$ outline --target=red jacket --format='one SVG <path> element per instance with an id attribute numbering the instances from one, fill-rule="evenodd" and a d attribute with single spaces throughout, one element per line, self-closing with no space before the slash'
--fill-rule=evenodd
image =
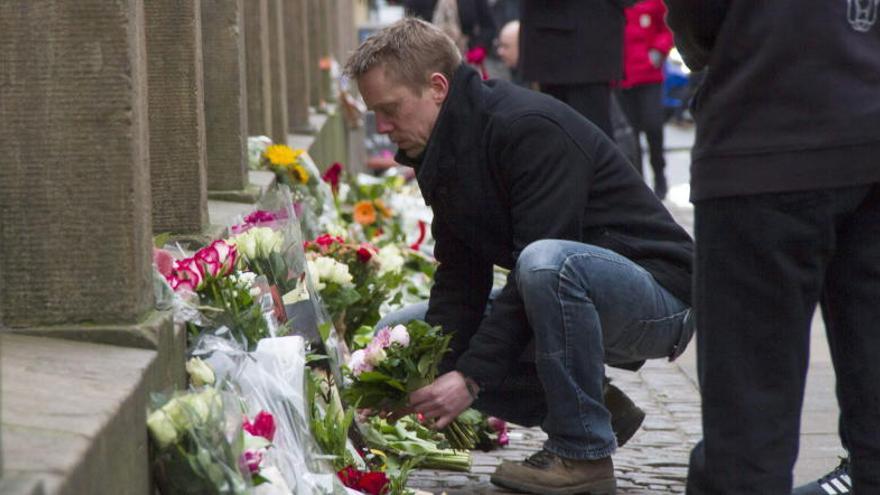
<path id="1" fill-rule="evenodd" d="M 645 84 L 662 83 L 663 77 L 661 69 L 652 65 L 649 56 L 649 50 L 658 50 L 665 58 L 673 46 L 673 37 L 664 20 L 666 8 L 662 0 L 643 0 L 630 7 L 625 9 L 626 23 L 624 34 L 624 77 L 620 85 L 623 89 Z"/>

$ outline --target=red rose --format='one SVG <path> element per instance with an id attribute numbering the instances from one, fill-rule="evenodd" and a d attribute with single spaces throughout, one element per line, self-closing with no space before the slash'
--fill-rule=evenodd
<path id="1" fill-rule="evenodd" d="M 362 474 L 356 488 L 370 495 L 383 495 L 388 489 L 390 482 L 385 472 L 368 472 Z"/>
<path id="2" fill-rule="evenodd" d="M 273 440 L 276 429 L 274 418 L 271 414 L 265 411 L 261 411 L 255 416 L 253 424 L 250 422 L 246 416 L 245 416 L 242 428 L 252 435 L 262 437 L 271 442 Z"/>
<path id="3" fill-rule="evenodd" d="M 362 243 L 359 247 L 356 253 L 359 261 L 363 263 L 368 263 L 373 256 L 375 251 L 370 245 L 366 243 Z"/>
<path id="4" fill-rule="evenodd" d="M 343 484 L 345 486 L 349 488 L 357 488 L 359 482 L 363 473 L 357 470 L 354 467 L 350 466 L 337 471 L 337 475 Z"/>
<path id="5" fill-rule="evenodd" d="M 322 176 L 322 179 L 329 184 L 334 195 L 336 195 L 338 191 L 339 184 L 341 173 L 343 168 L 341 164 L 337 162 L 330 167 L 325 172 Z"/>

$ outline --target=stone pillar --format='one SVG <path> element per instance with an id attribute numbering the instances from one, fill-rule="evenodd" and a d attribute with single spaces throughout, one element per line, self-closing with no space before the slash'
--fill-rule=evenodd
<path id="1" fill-rule="evenodd" d="M 0 325 L 8 329 L 45 325 L 135 322 L 153 306 L 151 255 L 151 213 L 145 51 L 141 2 L 3 0 L 0 4 L 0 225 Z"/>
<path id="2" fill-rule="evenodd" d="M 204 91 L 202 65 L 201 28 L 199 2 L 188 0 L 148 0 L 144 4 L 147 57 L 150 137 L 150 161 L 153 204 L 153 232 L 197 233 L 208 224 L 205 155 Z"/>
<path id="3" fill-rule="evenodd" d="M 286 56 L 284 26 L 285 22 L 284 11 L 284 0 L 269 0 L 269 26 L 270 58 L 271 82 L 272 132 L 271 136 L 274 142 L 280 144 L 287 144 L 289 130 L 288 117 Z"/>
<path id="4" fill-rule="evenodd" d="M 327 30 L 323 28 L 324 25 L 322 21 L 323 17 L 321 12 L 325 4 L 325 0 L 308 0 L 308 14 L 309 60 L 310 96 L 312 106 L 321 111 L 326 106 L 326 97 L 322 73 L 320 66 L 321 59 L 324 55 L 327 44 Z"/>
<path id="5" fill-rule="evenodd" d="M 290 125 L 293 131 L 299 133 L 309 133 L 314 132 L 309 120 L 310 90 L 310 71 L 314 69 L 309 64 L 308 7 L 308 0 L 285 0 L 285 18 L 287 85 L 288 114 Z"/>
<path id="6" fill-rule="evenodd" d="M 205 99 L 204 103 L 208 189 L 214 191 L 226 191 L 243 190 L 248 185 L 247 164 L 247 118 L 243 21 L 243 0 L 201 0 L 202 37 Z"/>
<path id="7" fill-rule="evenodd" d="M 263 135 L 272 136 L 271 80 L 270 71 L 270 45 L 268 27 L 269 19 L 268 0 L 245 0 L 244 5 L 246 60 L 247 116 L 248 136 Z"/>

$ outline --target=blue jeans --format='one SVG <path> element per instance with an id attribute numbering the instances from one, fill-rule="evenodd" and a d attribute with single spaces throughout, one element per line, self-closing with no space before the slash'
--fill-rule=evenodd
<path id="1" fill-rule="evenodd" d="M 526 426 L 540 425 L 548 435 L 545 449 L 563 457 L 577 459 L 596 459 L 609 456 L 616 448 L 616 441 L 610 425 L 610 415 L 603 403 L 604 363 L 615 364 L 631 363 L 651 358 L 674 358 L 682 352 L 693 334 L 693 325 L 689 307 L 659 285 L 650 273 L 630 260 L 609 250 L 577 242 L 557 240 L 539 240 L 522 250 L 515 269 L 515 279 L 534 337 L 534 355 L 532 360 L 524 359 L 519 372 L 509 376 L 499 390 L 481 394 L 474 407 L 486 413 Z M 421 304 L 390 314 L 380 322 L 380 326 L 423 318 L 428 304 Z"/>

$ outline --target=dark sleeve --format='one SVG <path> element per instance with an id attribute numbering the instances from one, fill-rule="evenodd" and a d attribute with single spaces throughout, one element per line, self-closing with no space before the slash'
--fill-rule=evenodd
<path id="1" fill-rule="evenodd" d="M 587 156 L 558 125 L 540 116 L 523 117 L 511 126 L 503 140 L 507 143 L 500 152 L 499 163 L 505 163 L 507 183 L 503 186 L 508 190 L 513 230 L 513 256 L 516 260 L 522 251 L 531 242 L 542 239 L 580 240 L 581 236 L 583 215 L 591 173 L 591 157 Z M 457 369 L 487 389 L 497 388 L 515 365 L 531 338 L 531 332 L 516 285 L 515 272 L 513 270 L 505 287 L 493 302 L 492 311 L 481 323 L 477 331 L 471 339 L 467 350 L 456 363 Z"/>
<path id="2" fill-rule="evenodd" d="M 668 9 L 667 24 L 674 34 L 675 44 L 688 66 L 693 70 L 700 70 L 706 66 L 714 46 L 717 35 L 728 9 L 729 0 L 664 0 Z"/>
<path id="3" fill-rule="evenodd" d="M 444 332 L 455 332 L 450 344 L 452 351 L 445 356 L 439 368 L 443 372 L 453 369 L 456 360 L 464 350 L 477 328 L 483 316 L 492 284 L 492 265 L 475 254 L 469 247 L 454 236 L 442 218 L 435 216 L 432 225 L 432 235 L 436 241 L 434 254 L 439 263 L 432 286 L 426 320 L 430 325 L 441 325 Z"/>
<path id="4" fill-rule="evenodd" d="M 495 25 L 495 20 L 492 16 L 492 12 L 489 9 L 489 4 L 484 0 L 475 0 L 474 2 L 477 12 L 477 34 L 474 39 L 470 41 L 470 48 L 477 46 L 482 46 L 488 52 L 492 53 L 492 44 L 497 34 L 498 29 Z"/>

